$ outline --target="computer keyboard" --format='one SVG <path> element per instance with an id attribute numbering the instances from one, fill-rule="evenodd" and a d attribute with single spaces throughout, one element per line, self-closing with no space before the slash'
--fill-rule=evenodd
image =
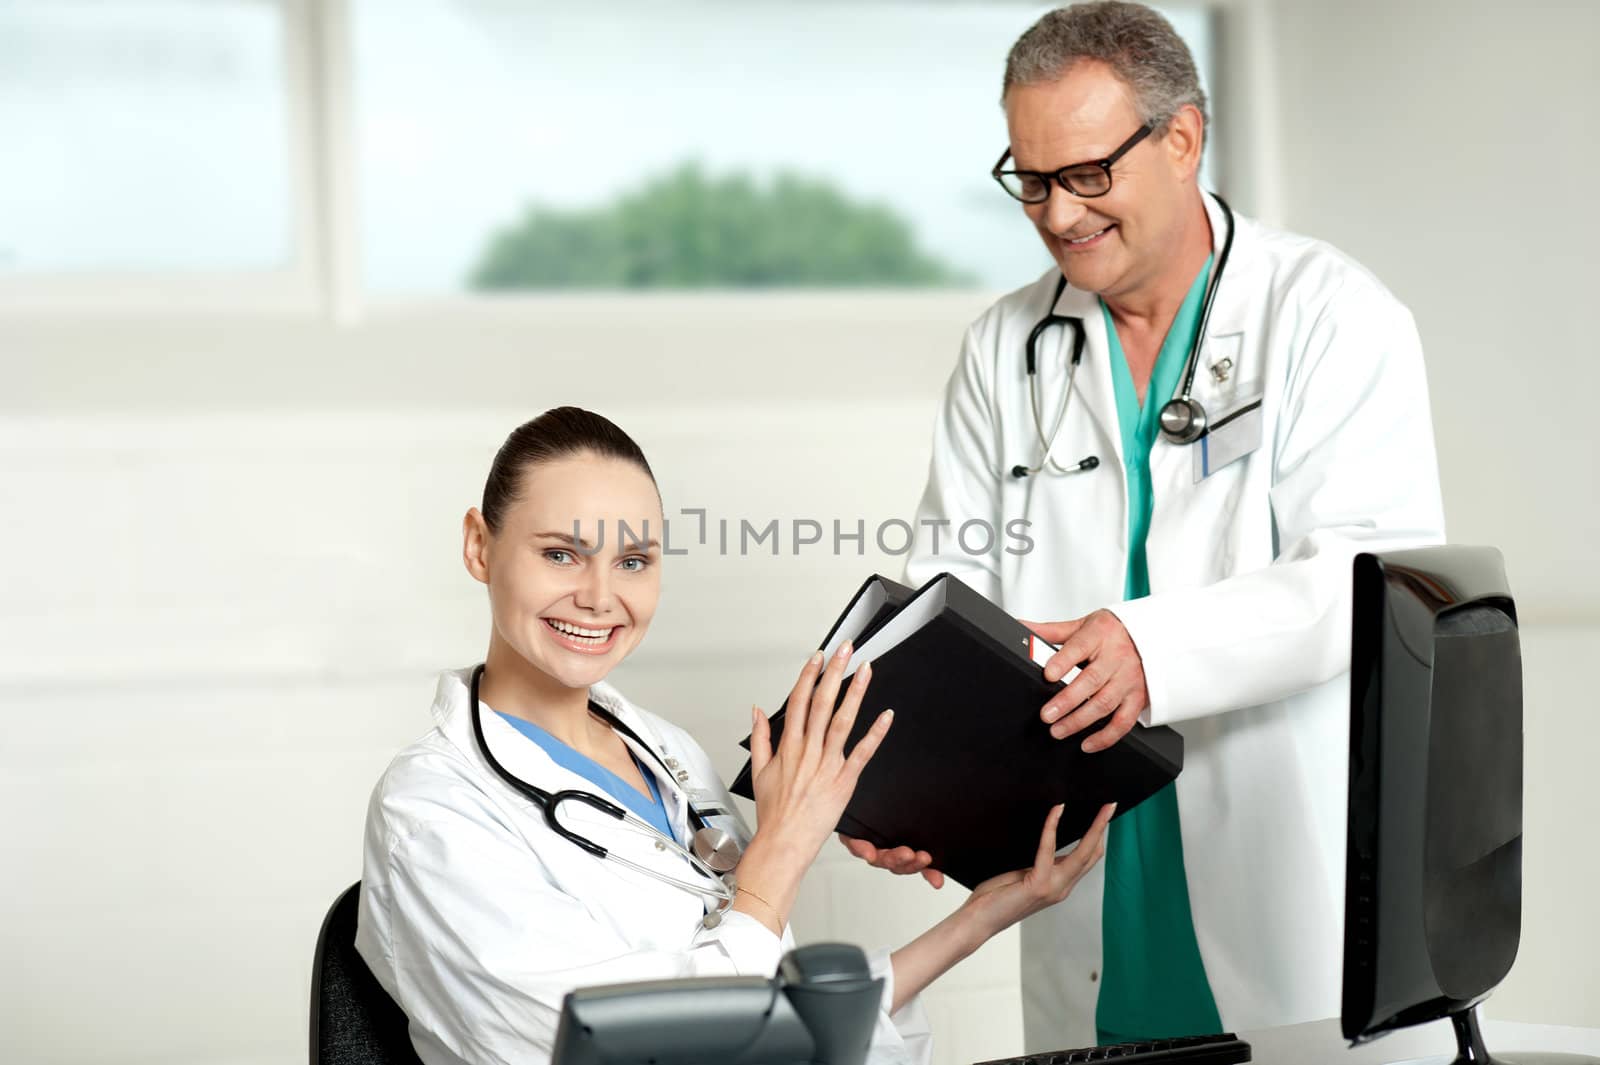
<path id="1" fill-rule="evenodd" d="M 1079 1065 L 1083 1063 L 1114 1062 L 1118 1065 L 1234 1065 L 1252 1060 L 1250 1045 L 1230 1033 L 1150 1040 L 1033 1054 L 978 1063 L 976 1065 Z"/>

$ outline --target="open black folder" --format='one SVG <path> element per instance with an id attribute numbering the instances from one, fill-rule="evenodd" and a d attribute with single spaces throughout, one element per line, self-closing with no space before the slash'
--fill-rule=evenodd
<path id="1" fill-rule="evenodd" d="M 880 575 L 873 575 L 864 582 L 828 631 L 819 647 L 827 661 L 847 638 L 858 645 L 873 634 L 915 594 L 913 589 Z M 731 787 L 734 794 L 753 799 L 752 768 L 748 759 Z M 786 698 L 770 718 L 774 745 L 781 734 L 788 702 Z M 839 831 L 862 838 L 867 829 L 853 820 L 847 811 L 840 819 Z M 748 736 L 739 743 L 748 751 L 751 742 Z"/>
<path id="2" fill-rule="evenodd" d="M 849 673 L 870 660 L 874 673 L 849 743 L 852 747 L 883 708 L 895 708 L 896 722 L 862 777 L 838 829 L 881 846 L 905 845 L 932 853 L 934 867 L 969 888 L 992 876 L 1032 864 L 1046 813 L 1056 803 L 1066 804 L 1056 837 L 1059 848 L 1081 837 L 1104 802 L 1117 802 L 1119 816 L 1173 780 L 1182 768 L 1183 738 L 1171 728 L 1138 726 L 1109 750 L 1086 755 L 1079 747 L 1086 734 L 1055 741 L 1038 715 L 1041 707 L 1063 684 L 1045 682 L 1041 667 L 1054 650 L 1006 612 L 949 574 L 940 574 L 909 597 L 898 609 L 855 609 L 874 582 L 869 581 L 831 631 L 824 648 L 852 639 L 855 645 Z M 731 787 L 736 794 L 752 797 L 749 763 Z M 771 718 L 775 743 L 784 723 L 781 710 Z"/>

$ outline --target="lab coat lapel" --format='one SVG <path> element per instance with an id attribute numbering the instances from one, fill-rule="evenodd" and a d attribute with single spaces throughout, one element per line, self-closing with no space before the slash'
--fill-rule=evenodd
<path id="1" fill-rule="evenodd" d="M 1263 367 L 1244 365 L 1246 324 L 1251 307 L 1256 303 L 1262 285 L 1255 277 L 1255 246 L 1249 223 L 1235 215 L 1236 231 L 1230 255 L 1220 282 L 1200 353 L 1193 392 L 1209 412 L 1226 404 L 1241 381 L 1260 385 Z M 1208 194 L 1203 194 L 1213 237 L 1213 263 L 1220 262 L 1229 224 L 1216 198 Z"/>
<path id="2" fill-rule="evenodd" d="M 1074 403 L 1079 403 L 1097 425 L 1102 436 L 1109 441 L 1116 458 L 1115 467 L 1122 468 L 1122 448 L 1110 359 L 1110 350 L 1101 303 L 1096 294 L 1078 289 L 1068 284 L 1054 308 L 1055 313 L 1081 319 L 1085 331 L 1086 345 L 1076 381 Z M 1072 342 L 1069 329 L 1062 329 L 1061 359 L 1070 359 Z M 1056 454 L 1052 456 L 1063 464 L 1077 460 L 1081 456 Z"/>
<path id="3" fill-rule="evenodd" d="M 1262 354 L 1248 346 L 1248 325 L 1267 285 L 1260 275 L 1259 247 L 1250 223 L 1236 215 L 1234 243 L 1216 291 L 1215 301 L 1198 356 L 1193 393 L 1213 422 L 1246 400 L 1259 395 L 1264 387 L 1264 368 L 1258 364 Z M 1156 516 L 1151 523 L 1150 546 L 1151 586 L 1159 592 L 1166 584 L 1166 532 L 1181 536 L 1182 521 L 1169 526 L 1160 512 L 1184 506 L 1195 488 L 1195 450 L 1200 444 L 1178 445 L 1159 437 L 1150 458 Z M 1216 198 L 1204 193 L 1213 239 L 1213 263 L 1220 262 L 1229 225 Z M 1164 404 L 1168 397 L 1154 397 Z"/>
<path id="4" fill-rule="evenodd" d="M 645 771 L 654 777 L 667 810 L 675 838 L 681 842 L 688 839 L 688 800 L 686 788 L 692 782 L 688 771 L 664 745 L 649 724 L 631 703 L 608 684 L 600 683 L 591 687 L 591 698 L 614 715 L 638 735 L 643 744 L 635 741 L 623 733 L 619 733 L 625 744 L 632 750 Z"/>
<path id="5" fill-rule="evenodd" d="M 546 830 L 542 808 L 499 778 L 478 747 L 472 731 L 469 688 L 471 668 L 442 675 L 433 711 L 441 733 L 474 765 L 490 792 L 544 860 L 555 882 L 589 907 L 594 917 L 615 923 L 620 912 L 657 913 L 663 927 L 702 911 L 707 898 L 677 887 L 694 875 L 677 850 L 665 848 L 655 833 L 621 824 L 609 814 L 572 799 L 559 805 L 558 824 L 608 849 L 611 859 L 621 859 L 652 872 L 643 874 L 616 860 L 600 861 L 564 841 L 549 847 L 540 841 Z M 503 766 L 515 776 L 550 793 L 571 790 L 610 798 L 580 775 L 560 766 L 541 748 L 487 707 L 481 713 L 485 743 Z M 604 699 L 595 699 L 625 720 L 652 744 L 658 742 L 641 714 L 609 689 Z M 663 801 L 681 803 L 677 789 L 669 801 L 664 788 Z"/>
<path id="6" fill-rule="evenodd" d="M 559 765 L 538 745 L 519 732 L 488 705 L 480 705 L 484 743 L 498 762 L 517 778 L 550 793 L 566 790 L 595 790 L 594 785 L 578 774 Z M 446 736 L 499 788 L 503 788 L 509 800 L 542 818 L 543 812 L 537 805 L 499 777 L 477 745 L 473 730 L 470 702 L 470 669 L 445 674 L 441 679 L 434 706 L 434 718 Z M 564 824 L 569 824 L 579 804 L 562 805 L 561 814 Z"/>
<path id="7" fill-rule="evenodd" d="M 530 740 L 485 704 L 480 712 L 485 742 L 493 756 L 514 776 L 549 793 L 572 790 L 610 797 L 585 777 L 558 764 L 542 747 Z M 495 788 L 503 790 L 507 800 L 533 817 L 543 819 L 544 812 L 537 804 L 499 778 L 475 742 L 470 709 L 470 669 L 450 672 L 441 677 L 432 713 L 444 734 L 476 765 Z M 633 833 L 616 834 L 614 819 L 582 803 L 571 801 L 561 804 L 558 817 L 561 824 L 589 836 L 593 831 L 616 839 L 595 838 L 609 846 L 618 846 L 617 840 L 631 840 Z M 627 715 L 617 714 L 632 727 L 640 731 L 639 716 L 627 707 Z M 617 704 L 626 705 L 613 691 L 602 704 L 615 713 Z M 647 754 L 640 756 L 649 770 L 651 761 Z"/>

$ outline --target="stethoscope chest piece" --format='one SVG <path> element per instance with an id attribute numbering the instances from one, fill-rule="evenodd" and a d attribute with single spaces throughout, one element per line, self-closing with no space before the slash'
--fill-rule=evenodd
<path id="1" fill-rule="evenodd" d="M 1054 310 L 1067 286 L 1064 274 L 1058 281 L 1049 309 L 1028 335 L 1026 347 L 1026 367 L 1036 436 L 1043 455 L 1038 466 L 1016 465 L 1011 468 L 1012 478 L 1021 479 L 1050 467 L 1061 473 L 1075 473 L 1097 468 L 1099 459 L 1091 455 L 1074 466 L 1060 467 L 1051 457 L 1052 446 L 1059 431 L 1072 395 L 1076 370 L 1083 353 L 1085 335 L 1081 319 L 1057 314 Z M 1217 293 L 1231 253 L 1235 232 L 1234 215 L 1224 200 L 1216 198 L 1227 225 L 1222 248 L 1204 296 L 1197 326 L 1177 394 L 1160 409 L 1159 424 L 1162 438 L 1172 444 L 1185 445 L 1199 441 L 1208 431 L 1208 419 L 1203 406 L 1193 398 L 1194 382 Z M 1048 326 L 1059 323 L 1071 325 L 1075 332 L 1073 352 L 1069 364 L 1066 391 L 1061 410 L 1050 433 L 1045 435 L 1037 384 L 1037 347 L 1041 335 Z M 1217 383 L 1226 382 L 1233 369 L 1232 358 L 1223 358 L 1210 369 Z"/>
<path id="2" fill-rule="evenodd" d="M 1162 407 L 1159 417 L 1161 432 L 1173 444 L 1189 444 L 1197 440 L 1205 433 L 1207 426 L 1207 416 L 1201 404 L 1192 398 L 1185 396 L 1171 400 Z"/>
<path id="3" fill-rule="evenodd" d="M 696 831 L 691 840 L 692 852 L 713 871 L 720 874 L 728 873 L 735 869 L 742 854 L 742 847 L 738 839 L 725 830 L 707 825 Z"/>

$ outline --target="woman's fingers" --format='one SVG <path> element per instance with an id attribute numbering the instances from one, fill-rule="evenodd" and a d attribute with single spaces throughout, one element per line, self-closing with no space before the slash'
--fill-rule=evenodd
<path id="1" fill-rule="evenodd" d="M 877 751 L 893 722 L 894 713 L 893 709 L 885 709 L 874 721 L 872 725 L 853 749 L 845 762 L 844 769 L 852 790 L 861 773 L 873 755 Z"/>
<path id="2" fill-rule="evenodd" d="M 803 667 L 787 700 L 784 731 L 779 741 L 780 750 L 803 745 L 807 729 L 807 720 L 813 688 L 825 662 L 821 650 L 814 652 Z"/>
<path id="3" fill-rule="evenodd" d="M 753 705 L 752 710 L 751 742 L 750 746 L 752 779 L 760 775 L 772 758 L 770 726 L 767 716 L 758 707 Z"/>
<path id="4" fill-rule="evenodd" d="M 1057 868 L 1065 870 L 1069 878 L 1067 882 L 1068 888 L 1104 855 L 1107 826 L 1116 809 L 1116 803 L 1103 806 L 1072 852 L 1057 861 Z"/>
<path id="5" fill-rule="evenodd" d="M 1058 825 L 1064 809 L 1064 804 L 1056 804 L 1048 813 L 1043 826 L 1033 868 L 1036 875 L 1047 878 L 1054 865 Z"/>
<path id="6" fill-rule="evenodd" d="M 1108 824 L 1114 815 L 1117 808 L 1117 803 L 1110 803 L 1102 806 L 1095 819 L 1085 836 L 1093 836 L 1099 842 L 1103 843 Z"/>
<path id="7" fill-rule="evenodd" d="M 850 641 L 845 641 L 826 665 L 812 693 L 807 723 L 807 748 L 812 755 L 820 756 L 837 700 L 845 668 L 853 651 Z"/>
<path id="8" fill-rule="evenodd" d="M 829 757 L 837 756 L 842 762 L 844 746 L 856 720 L 861 702 L 871 677 L 871 663 L 864 663 L 857 671 L 848 687 L 843 701 L 838 708 L 827 728 L 823 752 Z"/>

